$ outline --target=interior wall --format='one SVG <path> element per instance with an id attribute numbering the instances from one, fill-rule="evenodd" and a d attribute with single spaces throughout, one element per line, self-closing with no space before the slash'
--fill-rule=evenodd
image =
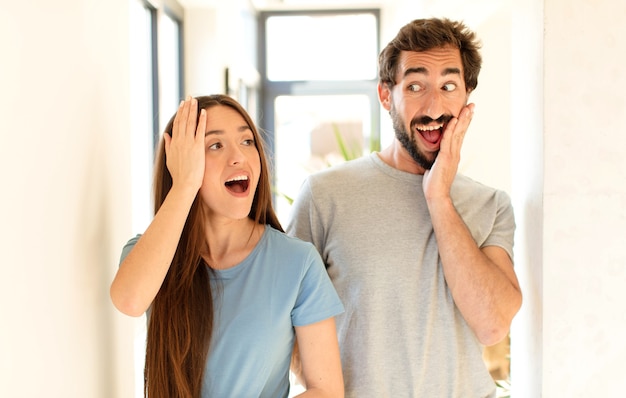
<path id="1" fill-rule="evenodd" d="M 550 292 L 544 292 L 543 247 L 550 244 L 544 240 L 544 156 L 548 156 L 544 151 L 544 0 L 516 0 L 512 10 L 512 69 L 511 90 L 512 198 L 516 216 L 515 255 L 515 266 L 523 296 L 523 305 L 513 321 L 511 332 L 511 370 L 512 394 L 513 398 L 541 397 L 544 372 L 549 372 L 544 363 L 544 340 L 542 331 L 544 326 L 544 298 Z"/>
<path id="2" fill-rule="evenodd" d="M 0 155 L 3 185 L 0 201 L 0 249 L 1 256 L 0 301 L 0 397 L 127 397 L 132 395 L 132 355 L 128 340 L 117 338 L 129 332 L 112 307 L 108 292 L 121 246 L 130 231 L 129 148 L 129 37 L 127 0 L 61 0 L 53 2 L 42 0 L 3 1 L 0 13 L 0 47 L 3 51 L 0 66 L 0 118 L 2 122 L 2 141 Z"/>
<path id="3" fill-rule="evenodd" d="M 196 2 L 190 1 L 185 10 L 185 25 L 184 29 L 185 45 L 185 91 L 191 95 L 203 95 L 219 93 L 225 93 L 225 69 L 230 68 L 231 80 L 229 85 L 233 86 L 239 78 L 249 81 L 259 78 L 255 66 L 257 58 L 256 42 L 256 11 L 248 0 L 233 0 L 200 7 Z"/>
<path id="4" fill-rule="evenodd" d="M 545 128 L 543 284 L 544 291 L 543 350 L 544 365 L 543 396 L 596 397 L 615 395 L 625 391 L 624 362 L 626 355 L 626 288 L 626 244 L 626 159 L 624 155 L 626 123 L 624 116 L 626 109 L 624 64 L 626 60 L 626 3 L 609 0 L 544 0 L 545 20 L 544 57 L 544 108 Z"/>
<path id="5" fill-rule="evenodd" d="M 516 50 L 521 49 L 518 60 L 532 60 L 525 70 L 520 65 L 515 76 L 514 124 L 519 123 L 514 141 L 521 145 L 519 156 L 514 158 L 514 189 L 517 203 L 526 210 L 522 220 L 525 261 L 522 285 L 525 297 L 521 315 L 514 323 L 512 360 L 514 397 L 542 396 L 595 397 L 615 395 L 626 389 L 626 379 L 623 374 L 623 359 L 626 355 L 626 344 L 622 338 L 626 333 L 626 292 L 623 287 L 626 276 L 626 188 L 622 182 L 626 179 L 626 160 L 624 154 L 626 122 L 623 118 L 626 102 L 623 95 L 626 83 L 623 72 L 626 50 L 626 29 L 622 20 L 626 12 L 626 4 L 605 0 L 591 2 L 583 0 L 520 1 L 516 2 Z"/>

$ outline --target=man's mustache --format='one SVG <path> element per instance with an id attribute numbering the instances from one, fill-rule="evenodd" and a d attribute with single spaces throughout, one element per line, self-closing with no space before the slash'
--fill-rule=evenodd
<path id="1" fill-rule="evenodd" d="M 453 116 L 449 114 L 445 114 L 436 119 L 432 119 L 431 117 L 424 115 L 425 116 L 420 116 L 413 118 L 411 123 L 411 127 L 414 127 L 416 125 L 428 125 L 429 123 L 436 122 L 442 124 L 447 124 L 453 117 Z"/>

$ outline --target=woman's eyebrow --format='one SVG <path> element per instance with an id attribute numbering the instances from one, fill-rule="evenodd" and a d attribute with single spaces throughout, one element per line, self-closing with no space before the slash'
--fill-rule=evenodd
<path id="1" fill-rule="evenodd" d="M 225 134 L 225 131 L 221 129 L 213 129 L 215 130 L 210 130 L 205 133 L 205 137 L 209 136 L 210 135 L 221 135 Z M 249 130 L 251 131 L 251 128 L 247 125 L 242 125 L 237 128 L 238 133 L 239 132 L 243 132 Z"/>
<path id="2" fill-rule="evenodd" d="M 218 130 L 210 130 L 205 133 L 205 137 L 209 136 L 210 135 L 219 135 L 224 134 L 224 131 L 222 130 L 216 129 Z"/>

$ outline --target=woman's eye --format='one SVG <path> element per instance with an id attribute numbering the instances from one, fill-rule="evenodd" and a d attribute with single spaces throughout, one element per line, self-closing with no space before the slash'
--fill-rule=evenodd
<path id="1" fill-rule="evenodd" d="M 446 91 L 450 92 L 455 90 L 457 86 L 455 83 L 448 83 L 443 86 L 443 90 Z"/>
<path id="2" fill-rule="evenodd" d="M 217 142 L 218 143 L 215 143 L 209 146 L 208 149 L 216 150 L 222 147 L 221 143 Z"/>
<path id="3" fill-rule="evenodd" d="M 247 146 L 253 146 L 254 144 L 254 139 L 247 139 L 243 141 L 243 144 Z"/>

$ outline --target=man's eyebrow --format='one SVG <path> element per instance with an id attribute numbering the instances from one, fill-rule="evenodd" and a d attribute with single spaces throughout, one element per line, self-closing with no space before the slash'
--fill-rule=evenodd
<path id="1" fill-rule="evenodd" d="M 451 74 L 461 75 L 461 71 L 459 68 L 453 67 L 449 67 L 451 68 L 447 68 L 442 72 L 442 76 L 445 76 Z"/>
<path id="2" fill-rule="evenodd" d="M 414 73 L 419 74 L 429 75 L 429 71 L 424 67 L 411 67 L 413 68 L 408 68 L 404 73 L 404 77 Z M 461 70 L 458 68 L 454 67 L 450 67 L 444 69 L 441 74 L 443 76 L 454 74 L 461 75 Z"/>
<path id="3" fill-rule="evenodd" d="M 428 70 L 424 67 L 411 67 L 413 68 L 408 68 L 404 73 L 404 77 L 405 77 L 411 74 L 422 74 L 427 75 L 429 74 Z"/>

